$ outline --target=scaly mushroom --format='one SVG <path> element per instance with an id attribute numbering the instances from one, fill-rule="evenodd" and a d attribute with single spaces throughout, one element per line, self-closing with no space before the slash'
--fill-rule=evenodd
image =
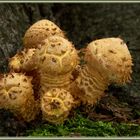
<path id="1" fill-rule="evenodd" d="M 38 69 L 40 73 L 40 83 L 42 91 L 43 92 L 45 92 L 51 88 L 55 88 L 55 87 L 59 88 L 63 88 L 67 89 L 71 82 L 71 74 L 72 72 L 75 68 L 78 63 L 78 57 L 77 52 L 72 43 L 62 37 L 58 36 L 51 36 L 43 41 L 43 42 L 40 46 L 36 51 L 35 56 L 38 62 Z"/>
<path id="2" fill-rule="evenodd" d="M 130 53 L 127 46 L 123 40 L 119 38 L 104 38 L 106 39 L 102 39 L 96 40 L 90 43 L 87 47 L 96 58 L 99 62 L 100 60 L 100 65 L 104 65 L 103 66 L 106 70 L 111 83 L 115 83 L 119 85 L 121 85 L 125 84 L 131 80 L 132 66 L 133 65 L 132 62 L 131 54 Z"/>
<path id="3" fill-rule="evenodd" d="M 37 69 L 36 66 L 36 61 L 33 60 L 33 56 L 36 50 L 37 49 L 31 48 L 33 49 L 25 49 L 22 51 L 16 54 L 16 55 L 9 59 L 9 67 L 11 71 L 18 72 L 26 72 L 31 71 Z"/>
<path id="4" fill-rule="evenodd" d="M 23 39 L 23 43 L 26 49 L 27 48 L 37 48 L 37 47 L 42 41 L 50 36 L 57 35 L 63 37 L 65 37 L 64 32 L 54 23 L 46 19 L 42 19 L 44 20 L 40 20 L 33 24 L 26 32 Z"/>
<path id="5" fill-rule="evenodd" d="M 14 115 L 18 117 L 18 118 L 28 122 L 34 119 L 38 113 L 39 105 L 38 106 L 38 101 L 35 101 L 34 97 L 33 92 L 31 81 L 32 78 L 30 77 L 28 77 L 21 73 L 16 73 L 12 72 L 14 73 L 5 74 L 1 76 L 0 81 L 0 108 L 9 109 L 12 113 L 13 111 Z"/>
<path id="6" fill-rule="evenodd" d="M 41 107 L 43 118 L 43 120 L 48 121 L 54 124 L 59 124 L 64 122 L 67 118 L 73 105 L 73 102 L 74 100 L 71 94 L 66 90 L 59 88 L 53 88 L 51 89 L 44 94 L 41 99 Z"/>

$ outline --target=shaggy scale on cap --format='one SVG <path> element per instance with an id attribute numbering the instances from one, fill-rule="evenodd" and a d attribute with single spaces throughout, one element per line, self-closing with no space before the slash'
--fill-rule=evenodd
<path id="1" fill-rule="evenodd" d="M 0 79 L 0 108 L 9 109 L 12 113 L 13 111 L 14 115 L 21 119 L 28 122 L 34 119 L 35 119 L 35 117 L 38 112 L 38 107 L 37 100 L 36 102 L 34 98 L 33 91 L 31 81 L 32 78 L 30 77 L 28 77 L 21 73 L 11 73 L 7 74 L 4 74 Z"/>
<path id="2" fill-rule="evenodd" d="M 26 32 L 24 36 L 23 41 L 25 48 L 37 48 L 37 47 L 42 41 L 50 36 L 56 35 L 64 37 L 65 36 L 62 30 L 56 25 L 52 22 L 48 20 L 44 19 L 42 20 L 40 20 L 33 24 Z"/>
<path id="3" fill-rule="evenodd" d="M 66 120 L 73 105 L 73 98 L 71 94 L 66 90 L 57 88 L 53 88 L 51 89 L 44 94 L 41 99 L 41 108 L 43 116 L 43 119 L 50 122 L 54 124 L 58 124 L 62 123 Z"/>
<path id="4" fill-rule="evenodd" d="M 102 39 L 96 40 L 90 43 L 89 44 L 87 47 L 100 63 L 106 70 L 111 83 L 115 83 L 119 85 L 125 84 L 131 80 L 132 66 L 132 59 L 129 51 L 127 46 L 122 39 L 118 38 L 104 38 L 106 39 Z"/>

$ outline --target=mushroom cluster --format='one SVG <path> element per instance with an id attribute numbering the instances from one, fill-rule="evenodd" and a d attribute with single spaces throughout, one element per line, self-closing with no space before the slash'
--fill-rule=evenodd
<path id="1" fill-rule="evenodd" d="M 9 109 L 16 116 L 24 121 L 28 122 L 35 119 L 37 115 L 41 110 L 42 114 L 42 119 L 51 123 L 56 124 L 63 123 L 68 117 L 70 111 L 82 103 L 83 104 L 94 105 L 105 95 L 105 91 L 110 84 L 114 83 L 119 85 L 123 85 L 131 81 L 132 65 L 133 65 L 131 56 L 129 51 L 126 45 L 122 39 L 118 38 L 106 38 L 93 41 L 87 45 L 84 54 L 84 63 L 82 66 L 80 63 L 80 58 L 77 51 L 72 42 L 69 41 L 63 31 L 59 27 L 49 20 L 43 19 L 33 24 L 26 32 L 24 36 L 23 41 L 24 46 L 22 51 L 17 53 L 16 55 L 9 59 L 9 64 L 10 72 L 7 74 L 1 74 L 0 79 L 0 108 Z"/>

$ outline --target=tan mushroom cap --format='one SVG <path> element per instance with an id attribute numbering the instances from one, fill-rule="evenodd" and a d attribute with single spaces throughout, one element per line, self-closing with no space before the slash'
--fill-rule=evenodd
<path id="1" fill-rule="evenodd" d="M 74 102 L 72 95 L 66 90 L 58 88 L 53 88 L 51 89 L 42 96 L 41 101 L 41 108 L 43 116 L 43 119 L 55 124 L 63 123 L 66 119 L 68 116 L 71 109 L 73 105 L 73 100 Z"/>
<path id="2" fill-rule="evenodd" d="M 0 80 L 1 94 L 3 97 L 4 95 L 6 100 L 7 98 L 7 103 L 11 105 L 9 107 L 13 108 L 14 105 L 16 107 L 17 104 L 21 104 L 23 102 L 24 104 L 24 97 L 26 100 L 26 96 L 28 97 L 29 95 L 29 98 L 32 93 L 31 77 L 30 79 L 22 74 L 16 73 L 12 73 L 8 74 L 4 74 L 3 78 Z"/>
<path id="3" fill-rule="evenodd" d="M 9 67 L 11 71 L 18 72 L 22 72 L 20 71 L 26 72 L 31 71 L 35 69 L 36 69 L 36 62 L 33 57 L 34 54 L 36 49 L 32 48 L 33 49 L 25 49 L 22 51 L 16 54 L 14 57 L 10 58 L 9 63 Z"/>
<path id="4" fill-rule="evenodd" d="M 46 19 L 42 19 L 44 20 L 40 20 L 33 24 L 26 32 L 24 36 L 23 41 L 25 48 L 37 48 L 38 44 L 40 44 L 42 41 L 50 36 L 56 35 L 64 37 L 65 36 L 61 29 L 55 24 L 52 22 Z"/>
<path id="5" fill-rule="evenodd" d="M 29 121 L 35 118 L 37 112 L 37 108 L 36 103 L 34 99 L 32 86 L 31 81 L 32 78 L 28 77 L 23 74 L 19 73 L 10 73 L 8 74 L 4 74 L 2 78 L 1 76 L 0 83 L 0 108 L 3 108 L 8 109 L 16 115 L 14 116 L 16 116 L 25 120 L 25 121 Z"/>
<path id="6" fill-rule="evenodd" d="M 125 84 L 125 83 L 130 81 L 131 80 L 132 66 L 133 65 L 132 62 L 131 54 L 130 53 L 127 46 L 122 39 L 118 38 L 104 38 L 106 39 L 101 39 L 93 41 L 94 42 L 89 43 L 87 47 L 90 51 L 96 58 L 100 63 L 106 70 L 111 83 L 115 83 L 120 85 Z"/>
<path id="7" fill-rule="evenodd" d="M 58 36 L 53 36 L 44 40 L 44 41 L 36 51 L 36 54 L 35 54 L 38 59 L 39 64 L 38 69 L 39 67 L 40 71 L 44 72 L 49 75 L 63 75 L 67 73 L 72 72 L 74 68 L 75 68 L 78 63 L 78 57 L 77 52 L 72 43 L 62 37 Z"/>

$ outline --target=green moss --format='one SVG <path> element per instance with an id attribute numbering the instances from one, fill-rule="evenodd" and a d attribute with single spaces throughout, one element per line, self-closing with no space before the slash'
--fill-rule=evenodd
<path id="1" fill-rule="evenodd" d="M 38 128 L 32 129 L 27 131 L 26 135 L 29 136 L 67 136 L 75 135 L 82 136 L 101 136 L 105 137 L 114 136 L 140 136 L 140 126 L 135 124 L 125 124 L 123 123 L 121 124 L 113 122 L 105 122 L 99 121 L 95 122 L 83 117 L 81 114 L 77 113 L 75 117 L 70 119 L 65 122 L 65 124 L 61 125 L 43 124 L 42 124 L 36 127 Z"/>
<path id="2" fill-rule="evenodd" d="M 132 124 L 116 124 L 115 127 L 116 132 L 118 135 L 119 136 L 140 136 L 140 125 Z"/>

